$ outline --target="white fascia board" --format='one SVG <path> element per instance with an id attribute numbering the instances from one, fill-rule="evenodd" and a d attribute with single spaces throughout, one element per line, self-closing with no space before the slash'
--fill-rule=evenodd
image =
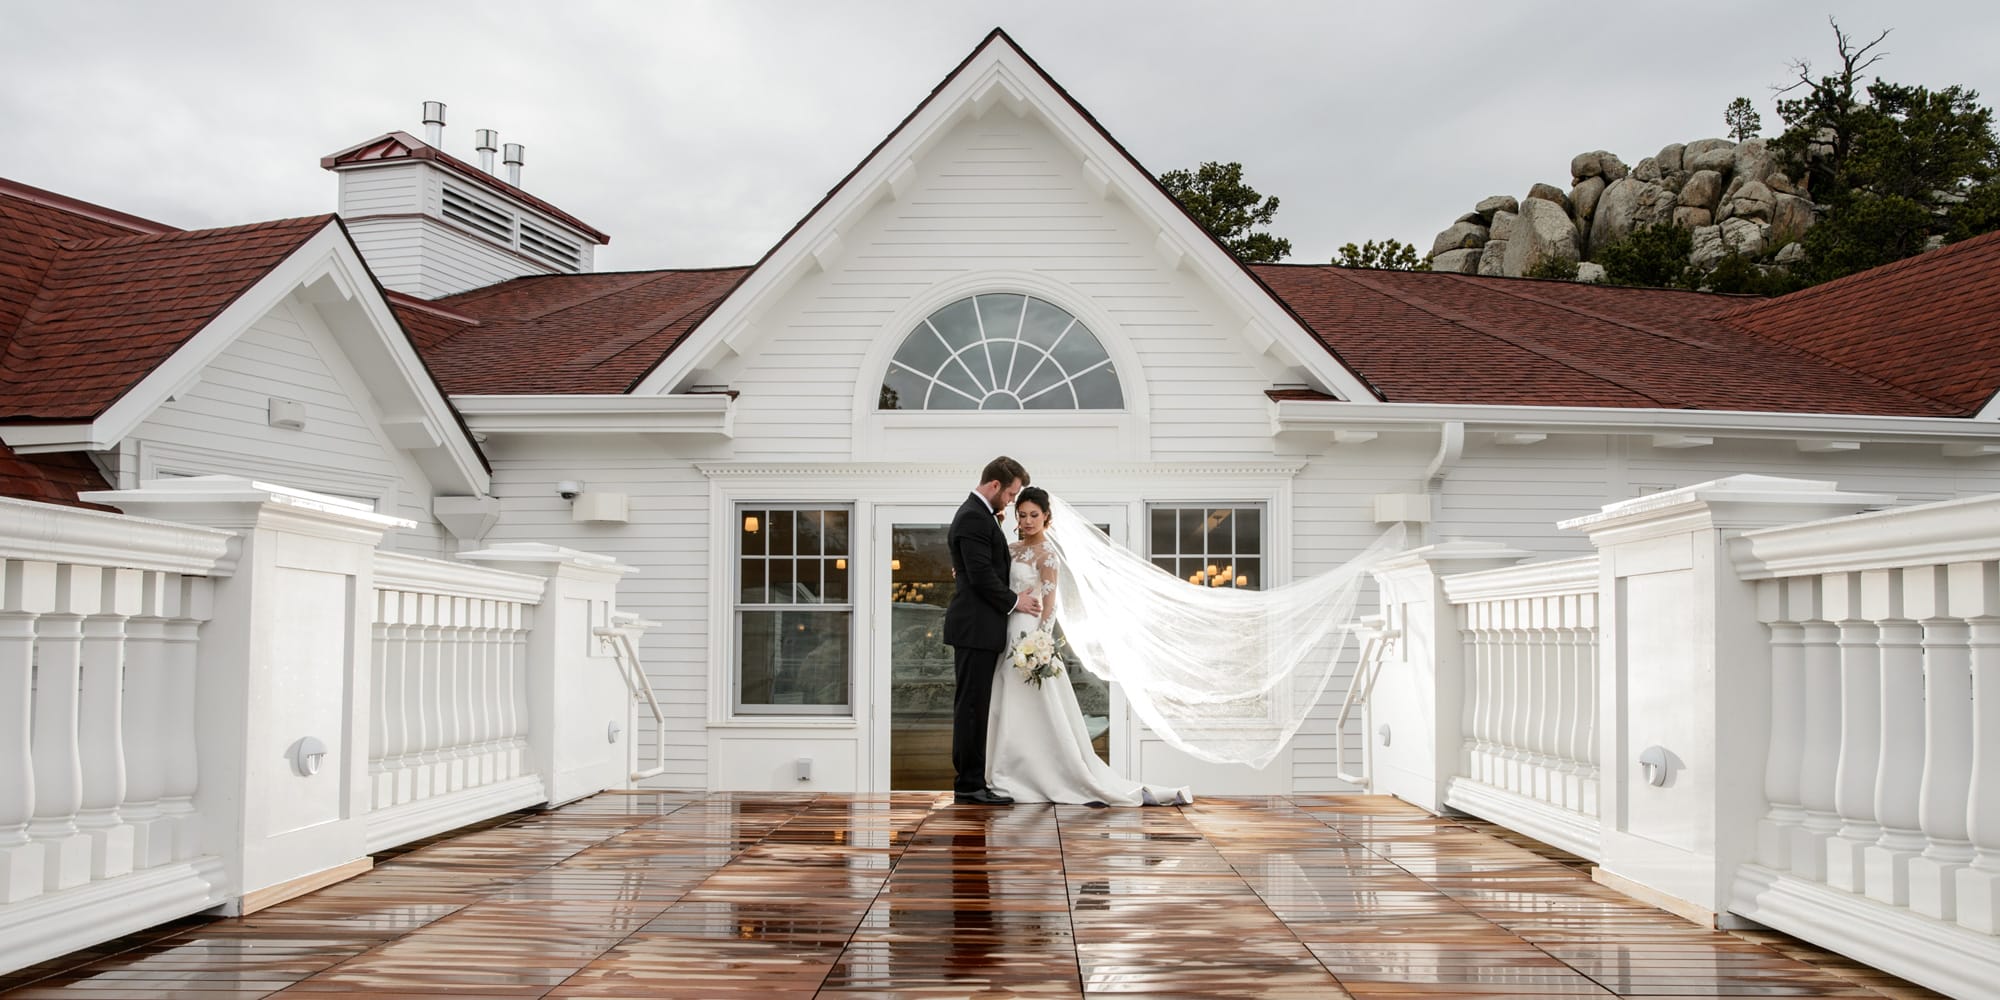
<path id="1" fill-rule="evenodd" d="M 1386 431 L 1429 429 L 1450 421 L 1483 431 L 1566 434 L 1646 434 L 1666 431 L 1737 438 L 1857 440 L 1912 443 L 1945 443 L 1973 439 L 2000 440 L 2000 426 L 1974 419 L 1836 414 L 1780 413 L 1757 411 L 1676 410 L 1595 407 L 1465 406 L 1457 405 L 1283 400 L 1272 403 L 1273 432 L 1331 432 L 1338 429 Z"/>
<path id="2" fill-rule="evenodd" d="M 1083 161 L 1087 175 L 1105 177 L 1107 197 L 1116 197 L 1156 225 L 1162 237 L 1186 249 L 1179 267 L 1198 274 L 1246 321 L 1260 321 L 1289 344 L 1291 354 L 1332 393 L 1344 399 L 1374 400 L 1374 393 L 1338 360 L 1123 153 L 1087 122 L 1007 39 L 995 35 L 825 203 L 733 290 L 632 392 L 636 396 L 668 393 L 701 365 L 716 348 L 720 336 L 748 320 L 763 303 L 778 296 L 806 270 L 799 265 L 832 234 L 877 203 L 885 191 L 895 191 L 896 176 L 920 158 L 931 143 L 968 115 L 979 114 L 979 98 L 997 87 L 1025 103 L 1021 114 L 1033 113 Z"/>
<path id="3" fill-rule="evenodd" d="M 383 380 L 376 365 L 356 364 L 371 390 L 383 403 L 401 403 L 419 412 L 440 430 L 453 479 L 432 483 L 441 493 L 487 493 L 491 483 L 473 443 L 462 431 L 357 252 L 337 224 L 331 221 L 219 314 L 91 423 L 0 427 L 0 439 L 22 453 L 111 450 L 165 403 L 197 381 L 205 369 L 246 331 L 294 293 L 326 278 L 337 295 L 356 304 L 368 318 L 370 328 L 379 338 L 379 354 L 390 359 L 396 378 Z M 342 344 L 352 353 L 359 345 Z"/>
<path id="4" fill-rule="evenodd" d="M 455 395 L 452 400 L 476 434 L 488 436 L 514 434 L 598 434 L 613 433 L 707 435 L 727 438 L 733 435 L 734 400 L 722 392 L 655 396 L 614 394 L 534 395 Z"/>

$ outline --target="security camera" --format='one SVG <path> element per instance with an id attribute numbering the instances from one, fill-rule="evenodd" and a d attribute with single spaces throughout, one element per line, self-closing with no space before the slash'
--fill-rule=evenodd
<path id="1" fill-rule="evenodd" d="M 556 491 L 563 500 L 574 500 L 583 490 L 583 483 L 572 480 L 564 480 L 556 484 Z"/>

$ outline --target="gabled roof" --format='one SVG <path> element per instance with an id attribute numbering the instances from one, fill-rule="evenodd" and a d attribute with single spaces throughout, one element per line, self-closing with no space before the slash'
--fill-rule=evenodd
<path id="1" fill-rule="evenodd" d="M 2000 384 L 2000 232 L 1993 232 L 1778 298 L 1741 305 L 1718 316 L 1723 323 L 1896 386 L 1960 413 L 1972 413 L 1991 403 Z"/>
<path id="2" fill-rule="evenodd" d="M 752 325 L 757 310 L 810 267 L 825 268 L 828 257 L 839 253 L 840 227 L 869 209 L 882 197 L 902 197 L 929 142 L 947 131 L 962 112 L 981 116 L 998 104 L 1018 115 L 1034 114 L 1081 159 L 1087 180 L 1101 194 L 1122 200 L 1158 230 L 1154 248 L 1185 273 L 1204 281 L 1241 315 L 1245 331 L 1276 357 L 1300 367 L 1346 398 L 1374 398 L 1370 389 L 1336 354 L 1321 353 L 1300 320 L 1260 284 L 1255 276 L 1190 216 L 1112 135 L 1001 29 L 996 27 L 848 174 L 786 234 L 678 345 L 680 349 L 645 374 L 633 391 L 666 394 L 723 347 L 736 348 L 739 331 Z"/>
<path id="3" fill-rule="evenodd" d="M 452 394 L 613 394 L 629 392 L 641 376 L 684 337 L 750 269 L 727 268 L 523 277 L 429 302 L 396 295 L 390 301 L 446 391 Z"/>
<path id="4" fill-rule="evenodd" d="M 25 236 L 20 260 L 47 260 L 32 296 L 10 326 L 0 328 L 0 421 L 78 421 L 96 418 L 300 246 L 334 222 L 332 215 L 218 229 L 101 236 L 93 239 L 63 238 L 63 230 L 53 224 Z M 0 190 L 0 216 L 13 215 L 18 222 L 36 212 Z"/>
<path id="5" fill-rule="evenodd" d="M 413 161 L 429 161 L 468 180 L 525 203 L 570 226 L 600 245 L 608 244 L 611 237 L 550 203 L 471 164 L 450 155 L 404 131 L 393 131 L 326 156 L 320 160 L 322 168 L 335 171 Z"/>
<path id="6" fill-rule="evenodd" d="M 1906 416 L 1968 416 L 1978 408 L 1938 400 L 1720 320 L 1746 304 L 1744 298 L 1691 292 L 1420 272 L 1347 269 L 1324 265 L 1255 265 L 1254 270 L 1307 321 L 1321 341 L 1350 361 L 1392 402 L 1876 414 Z"/>

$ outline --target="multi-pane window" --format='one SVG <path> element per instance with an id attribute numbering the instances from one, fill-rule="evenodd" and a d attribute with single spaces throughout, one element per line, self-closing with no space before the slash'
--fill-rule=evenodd
<path id="1" fill-rule="evenodd" d="M 1151 557 L 1155 565 L 1195 585 L 1259 589 L 1264 585 L 1263 510 L 1258 506 L 1224 507 L 1156 505 L 1149 509 Z"/>
<path id="2" fill-rule="evenodd" d="M 846 714 L 851 711 L 851 659 L 853 607 L 850 590 L 850 510 L 842 508 L 745 505 L 735 512 L 738 520 L 736 624 L 736 711 L 748 714 Z"/>
<path id="3" fill-rule="evenodd" d="M 906 336 L 886 371 L 877 406 L 882 410 L 1116 410 L 1124 407 L 1118 376 L 1103 346 L 1084 324 L 1061 308 L 1034 297 L 1017 293 L 986 293 L 960 300 L 935 311 Z"/>

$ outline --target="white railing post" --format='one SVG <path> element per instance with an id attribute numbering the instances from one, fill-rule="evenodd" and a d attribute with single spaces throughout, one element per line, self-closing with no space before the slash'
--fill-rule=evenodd
<path id="1" fill-rule="evenodd" d="M 200 781 L 191 793 L 204 851 L 219 857 L 224 912 L 246 913 L 367 870 L 364 826 L 370 803 L 368 764 L 372 673 L 373 561 L 384 532 L 413 522 L 377 514 L 350 501 L 231 477 L 201 477 L 148 483 L 143 489 L 90 494 L 89 498 L 135 515 L 236 531 L 231 559 L 211 588 L 211 621 L 201 630 L 199 667 L 193 674 Z"/>
<path id="2" fill-rule="evenodd" d="M 79 831 L 74 819 L 82 797 L 82 770 L 78 731 L 83 617 L 95 604 L 99 567 L 59 565 L 54 568 L 52 587 L 53 603 L 36 620 L 36 652 L 32 752 L 34 766 L 35 810 L 27 832 L 44 848 L 45 891 L 53 892 L 83 884 L 90 878 L 90 839 Z"/>
<path id="3" fill-rule="evenodd" d="M 1870 602 L 1867 613 L 1878 621 L 1878 641 L 1880 649 L 1879 730 L 1883 737 L 1882 762 L 1876 785 L 1873 812 L 1883 829 L 1876 843 L 1863 851 L 1865 893 L 1872 899 L 1895 906 L 1909 905 L 1909 862 L 1926 846 L 1919 819 L 1919 799 L 1922 785 L 1924 712 L 1922 629 L 1904 610 L 1902 570 L 1868 570 Z"/>
<path id="4" fill-rule="evenodd" d="M 2000 933 L 2000 561 L 1952 564 L 1949 571 L 1951 611 L 1968 621 L 1974 713 L 1968 829 L 1976 853 L 1970 866 L 1956 873 L 1957 914 L 1960 925 L 1989 934 Z"/>
<path id="5" fill-rule="evenodd" d="M 1839 735 L 1835 776 L 1834 811 L 1841 825 L 1826 845 L 1826 882 L 1853 893 L 1865 889 L 1865 850 L 1879 839 L 1882 829 L 1874 809 L 1876 783 L 1881 764 L 1880 712 L 1877 700 L 1881 682 L 1879 628 L 1866 615 L 1860 573 L 1832 573 L 1822 577 L 1827 616 L 1837 623 L 1839 656 Z"/>
<path id="6" fill-rule="evenodd" d="M 94 610 L 83 622 L 83 639 L 79 650 L 80 676 L 78 733 L 81 784 L 77 825 L 92 841 L 91 878 L 103 879 L 130 872 L 134 866 L 134 830 L 120 815 L 127 792 L 126 749 L 124 739 L 126 621 L 138 609 L 143 574 L 134 569 L 107 569 L 101 572 Z"/>
<path id="7" fill-rule="evenodd" d="M 1822 605 L 1803 626 L 1803 744 L 1799 780 L 1803 820 L 1792 832 L 1791 870 L 1805 878 L 1820 880 L 1825 878 L 1827 841 L 1841 826 L 1835 798 L 1835 782 L 1841 739 L 1841 663 L 1838 626 L 1826 619 L 1823 591 L 1820 595 Z"/>
<path id="8" fill-rule="evenodd" d="M 1852 513 L 1891 498 L 1837 491 L 1834 484 L 1745 475 L 1624 501 L 1560 526 L 1586 532 L 1600 553 L 1600 719 L 1602 834 L 1599 880 L 1713 921 L 1728 908 L 1737 867 L 1758 855 L 1760 822 L 1770 818 L 1765 785 L 1789 781 L 1789 763 L 1773 768 L 1767 754 L 1773 721 L 1773 672 L 1756 587 L 1740 578 L 1730 554 L 1731 540 L 1748 530 Z M 1839 722 L 1836 630 L 1815 610 L 1805 621 L 1807 633 L 1800 692 L 1806 705 L 1800 725 L 1807 738 Z M 1825 761 L 1800 761 L 1800 806 L 1832 816 L 1835 743 L 1828 742 Z"/>
<path id="9" fill-rule="evenodd" d="M 1945 567 L 1931 566 L 1907 569 L 1904 576 L 1909 613 L 1923 625 L 1925 713 L 1923 769 L 1919 799 L 1919 823 L 1927 843 L 1922 853 L 1910 861 L 1910 909 L 1946 921 L 1956 920 L 1956 874 L 1972 860 L 1974 853 L 1967 826 L 1967 803 L 1971 792 L 1972 694 L 1969 630 L 1965 622 L 1951 615 Z"/>
<path id="10" fill-rule="evenodd" d="M 0 561 L 0 905 L 39 894 L 44 883 L 43 850 L 27 833 L 35 808 L 34 768 L 30 736 L 33 704 L 35 617 L 23 594 L 36 572 L 19 560 Z"/>
<path id="11" fill-rule="evenodd" d="M 598 639 L 594 631 L 611 623 L 618 581 L 633 570 L 607 557 L 542 544 L 508 544 L 459 555 L 462 560 L 546 579 L 546 587 L 525 642 L 525 718 L 527 770 L 541 775 L 549 803 L 558 804 L 608 788 L 623 787 L 631 781 L 627 743 L 633 736 L 627 724 L 632 697 L 613 649 Z"/>
<path id="12" fill-rule="evenodd" d="M 1781 580 L 1764 581 L 1757 587 L 1759 618 L 1771 631 L 1770 672 L 1770 736 L 1763 784 L 1769 811 L 1759 823 L 1757 857 L 1763 863 L 1779 870 L 1790 869 L 1793 832 L 1801 827 L 1805 814 L 1800 792 L 1800 777 L 1804 754 L 1805 630 L 1801 620 L 1811 615 L 1816 602 L 1815 579 L 1807 581 Z"/>
<path id="13" fill-rule="evenodd" d="M 1454 607 L 1443 591 L 1442 578 L 1452 574 L 1512 565 L 1529 556 L 1528 552 L 1492 543 L 1453 541 L 1422 547 L 1387 558 L 1374 569 L 1388 621 L 1400 625 L 1395 657 L 1383 664 L 1367 706 L 1365 730 L 1373 736 L 1385 724 L 1392 730 L 1390 744 L 1373 748 L 1370 758 L 1371 790 L 1393 795 L 1434 812 L 1443 812 L 1447 787 L 1455 776 L 1468 772 L 1488 781 L 1500 763 L 1489 752 L 1497 720 L 1474 694 L 1494 685 L 1498 645 L 1488 638 L 1499 623 L 1459 616 L 1482 609 Z"/>

